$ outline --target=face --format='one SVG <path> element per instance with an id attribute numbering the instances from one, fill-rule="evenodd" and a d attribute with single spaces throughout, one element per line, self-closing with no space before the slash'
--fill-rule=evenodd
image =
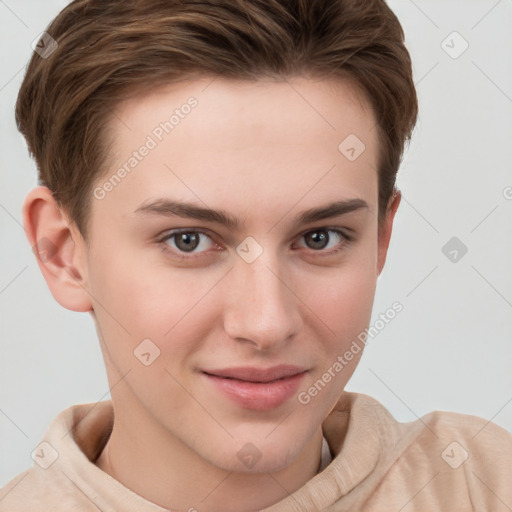
<path id="1" fill-rule="evenodd" d="M 363 351 L 352 350 L 350 361 L 344 355 L 369 323 L 378 272 L 378 227 L 377 134 L 372 112 L 348 82 L 296 78 L 288 82 L 265 81 L 241 82 L 210 78 L 176 84 L 126 101 L 118 107 L 110 123 L 113 142 L 109 171 L 95 184 L 87 259 L 87 283 L 110 383 L 116 415 L 123 421 L 149 425 L 183 444 L 206 461 L 224 469 L 250 472 L 239 454 L 252 449 L 261 459 L 257 471 L 272 471 L 285 467 L 301 452 L 336 403 Z"/>

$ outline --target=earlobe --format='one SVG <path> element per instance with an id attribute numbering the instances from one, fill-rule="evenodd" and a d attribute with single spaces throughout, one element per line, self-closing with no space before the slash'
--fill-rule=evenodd
<path id="1" fill-rule="evenodd" d="M 394 218 L 401 200 L 401 192 L 396 188 L 388 206 L 386 216 L 379 228 L 378 239 L 377 275 L 380 275 L 383 269 L 385 263 L 390 240 L 391 236 Z"/>
<path id="2" fill-rule="evenodd" d="M 86 252 L 85 242 L 73 223 L 69 222 L 68 218 L 56 202 L 51 191 L 46 186 L 39 186 L 30 191 L 25 199 L 22 210 L 23 216 L 23 222 L 27 238 L 36 257 L 39 267 L 52 294 L 59 304 L 72 311 L 84 312 L 92 310 L 92 304 L 86 285 Z"/>

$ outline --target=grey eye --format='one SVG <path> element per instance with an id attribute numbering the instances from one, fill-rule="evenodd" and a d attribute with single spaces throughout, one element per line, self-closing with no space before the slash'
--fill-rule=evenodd
<path id="1" fill-rule="evenodd" d="M 316 250 L 320 250 L 332 248 L 344 240 L 344 237 L 343 233 L 335 230 L 327 229 L 319 229 L 308 232 L 303 236 L 308 248 Z M 335 242 L 329 246 L 330 241 Z M 336 236 L 332 236 L 333 233 Z"/>

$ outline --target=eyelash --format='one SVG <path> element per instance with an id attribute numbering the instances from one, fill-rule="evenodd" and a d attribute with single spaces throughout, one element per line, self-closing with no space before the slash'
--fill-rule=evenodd
<path id="1" fill-rule="evenodd" d="M 207 250 L 196 254 L 190 253 L 177 252 L 169 247 L 166 242 L 174 237 L 183 233 L 189 233 L 203 235 L 211 239 L 215 243 L 215 241 L 207 232 L 196 229 L 179 229 L 168 232 L 161 238 L 157 241 L 161 246 L 162 250 L 166 253 L 171 253 L 172 256 L 182 260 L 193 260 L 201 257 Z M 346 249 L 346 246 L 354 239 L 344 231 L 336 228 L 321 227 L 307 231 L 298 236 L 301 238 L 308 234 L 323 231 L 339 235 L 342 240 L 338 246 L 338 247 L 329 251 L 319 250 L 311 250 L 311 251 L 318 254 L 314 257 L 331 257 L 338 254 Z"/>

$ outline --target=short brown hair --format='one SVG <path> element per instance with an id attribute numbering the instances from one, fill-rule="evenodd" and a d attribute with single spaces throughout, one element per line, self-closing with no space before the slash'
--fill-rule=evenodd
<path id="1" fill-rule="evenodd" d="M 404 43 L 404 34 L 398 19 L 383 0 L 75 0 L 62 10 L 48 27 L 47 32 L 57 43 L 57 48 L 45 58 L 34 52 L 27 69 L 16 104 L 16 121 L 37 164 L 40 183 L 49 188 L 60 206 L 65 208 L 86 241 L 92 185 L 105 173 L 108 149 L 103 132 L 108 116 L 127 92 L 147 89 L 195 76 L 212 74 L 235 79 L 257 79 L 265 76 L 283 78 L 299 74 L 329 78 L 347 77 L 355 81 L 370 103 L 376 116 L 381 141 L 379 159 L 379 219 L 383 218 L 394 191 L 396 176 L 406 142 L 410 139 L 416 120 L 418 107 L 410 57 Z"/>

